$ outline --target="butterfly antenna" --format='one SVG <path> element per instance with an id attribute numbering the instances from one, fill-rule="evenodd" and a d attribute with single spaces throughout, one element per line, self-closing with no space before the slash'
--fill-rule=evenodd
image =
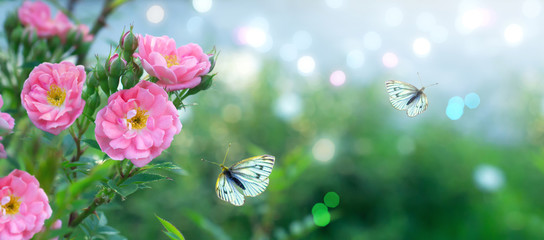
<path id="1" fill-rule="evenodd" d="M 231 145 L 231 143 L 229 143 L 225 156 L 222 164 L 220 165 L 224 165 L 224 164 L 226 160 L 226 158 L 229 152 Z"/>
<path id="2" fill-rule="evenodd" d="M 202 161 L 213 164 L 218 166 L 222 166 L 221 165 L 215 162 L 213 162 L 206 160 L 202 158 L 201 161 Z"/>
<path id="3" fill-rule="evenodd" d="M 423 86 L 423 84 L 422 80 L 420 76 L 420 74 L 421 73 L 417 72 L 418 77 L 420 81 L 421 86 Z"/>
<path id="4" fill-rule="evenodd" d="M 436 83 L 426 86 L 426 88 L 433 86 L 438 85 L 438 83 Z"/>

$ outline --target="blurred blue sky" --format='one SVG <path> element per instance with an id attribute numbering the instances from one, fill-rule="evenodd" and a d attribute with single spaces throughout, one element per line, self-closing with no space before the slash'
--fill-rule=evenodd
<path id="1" fill-rule="evenodd" d="M 439 84 L 426 90 L 430 103 L 428 111 L 417 118 L 447 118 L 446 111 L 449 100 L 456 96 L 463 98 L 470 93 L 476 93 L 482 102 L 476 110 L 465 107 L 464 115 L 456 123 L 461 131 L 483 130 L 490 139 L 501 142 L 508 142 L 523 138 L 524 134 L 517 122 L 517 115 L 524 111 L 522 90 L 542 88 L 540 78 L 543 67 L 541 42 L 542 36 L 542 0 L 508 1 L 366 1 L 344 0 L 280 0 L 258 1 L 220 0 L 153 1 L 135 0 L 118 9 L 109 20 L 109 25 L 101 31 L 90 55 L 107 55 L 111 43 L 117 41 L 123 29 L 134 23 L 136 33 L 159 35 L 167 35 L 175 39 L 179 45 L 194 42 L 202 45 L 206 51 L 216 46 L 222 53 L 217 69 L 224 75 L 222 80 L 233 84 L 233 90 L 243 90 L 244 81 L 254 81 L 264 59 L 279 58 L 286 78 L 293 80 L 311 79 L 302 83 L 329 84 L 331 73 L 341 71 L 346 79 L 336 79 L 330 89 L 353 85 L 364 85 L 394 79 L 409 82 L 421 88 L 416 72 L 420 72 L 424 85 Z M 101 1 L 82 0 L 76 8 L 76 15 L 88 25 L 101 9 Z M 0 1 L 0 18 L 19 5 L 23 1 Z M 418 120 L 408 119 L 401 113 L 398 119 L 408 127 Z M 384 102 L 388 98 L 384 90 Z"/>

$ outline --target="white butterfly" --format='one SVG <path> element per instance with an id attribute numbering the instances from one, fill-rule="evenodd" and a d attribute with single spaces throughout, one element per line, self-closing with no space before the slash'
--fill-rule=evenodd
<path id="1" fill-rule="evenodd" d="M 269 183 L 269 176 L 271 173 L 275 161 L 275 157 L 270 155 L 261 155 L 242 160 L 229 167 L 227 167 L 222 164 L 216 164 L 221 167 L 222 171 L 219 175 L 217 180 L 215 189 L 218 197 L 222 200 L 226 201 L 236 206 L 240 206 L 244 204 L 244 195 L 247 196 L 254 197 L 264 192 Z M 242 193 L 241 194 L 237 188 L 241 189 Z"/>
<path id="2" fill-rule="evenodd" d="M 390 101 L 393 107 L 397 109 L 402 111 L 406 110 L 409 117 L 414 117 L 426 110 L 428 106 L 428 102 L 427 97 L 423 91 L 426 87 L 419 89 L 412 85 L 401 81 L 394 80 L 390 80 L 385 82 L 386 89 L 390 97 Z"/>

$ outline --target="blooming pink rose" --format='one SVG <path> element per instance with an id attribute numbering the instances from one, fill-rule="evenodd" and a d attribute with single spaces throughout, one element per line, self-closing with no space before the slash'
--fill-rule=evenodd
<path id="1" fill-rule="evenodd" d="M 41 189 L 38 181 L 35 177 L 24 171 L 18 170 L 14 170 L 8 176 L 0 178 L 0 239 L 30 239 L 33 235 L 41 230 L 44 225 L 44 221 L 50 217 L 52 213 L 48 198 L 43 189 Z"/>
<path id="2" fill-rule="evenodd" d="M 118 91 L 109 97 L 107 106 L 100 110 L 97 114 L 95 122 L 95 137 L 101 149 L 112 159 L 117 160 L 129 159 L 136 167 L 142 167 L 161 154 L 161 152 L 169 147 L 175 135 L 179 133 L 182 127 L 181 123 L 178 117 L 177 110 L 171 101 L 168 100 L 168 96 L 164 89 L 154 83 L 146 81 L 142 81 L 130 89 Z"/>
<path id="3" fill-rule="evenodd" d="M 174 40 L 166 36 L 158 37 L 147 35 L 144 37 L 140 35 L 138 39 L 139 48 L 136 56 L 139 57 L 146 72 L 150 75 L 159 78 L 157 84 L 169 91 L 178 90 L 195 87 L 201 83 L 201 76 L 209 72 L 211 64 L 209 60 L 209 56 L 205 54 L 199 45 L 191 43 L 176 49 L 176 44 Z"/>
<path id="4" fill-rule="evenodd" d="M 11 133 L 11 131 L 14 127 L 15 122 L 13 118 L 8 113 L 4 113 L 0 112 L 0 135 L 8 133 Z M 3 144 L 0 143 L 0 158 L 7 158 L 7 154 L 3 145 Z M 0 97 L 0 109 L 3 105 L 3 100 L 1 94 Z M 0 136 L 0 141 L 4 139 Z"/>
<path id="5" fill-rule="evenodd" d="M 18 11 L 19 21 L 20 19 L 21 23 L 31 29 L 36 31 L 38 36 L 43 38 L 47 38 L 55 36 L 59 36 L 63 40 L 65 39 L 68 32 L 72 27 L 73 25 L 67 17 L 62 12 L 58 12 L 54 20 L 51 17 L 51 13 L 50 9 L 47 4 L 40 1 L 33 2 L 25 1 Z"/>
<path id="6" fill-rule="evenodd" d="M 93 41 L 94 37 L 94 35 L 89 34 L 90 31 L 88 26 L 84 24 L 81 24 L 76 27 L 78 28 L 76 28 L 79 34 L 82 34 L 82 41 L 85 42 L 89 42 Z"/>
<path id="7" fill-rule="evenodd" d="M 21 95 L 22 104 L 27 111 L 29 117 L 36 127 L 44 131 L 57 135 L 63 130 L 69 127 L 81 114 L 84 108 L 85 102 L 81 97 L 84 82 L 86 78 L 86 74 L 83 66 L 76 66 L 72 63 L 65 61 L 57 64 L 47 63 L 43 63 L 34 68 L 25 82 L 23 88 Z"/>

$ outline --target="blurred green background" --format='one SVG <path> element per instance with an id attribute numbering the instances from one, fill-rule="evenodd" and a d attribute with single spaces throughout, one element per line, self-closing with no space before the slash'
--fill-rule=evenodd
<path id="1" fill-rule="evenodd" d="M 541 46 L 542 2 L 534 0 L 514 1 L 495 4 L 472 1 L 433 2 L 429 1 L 351 1 L 347 0 L 299 1 L 284 0 L 251 2 L 236 0 L 151 1 L 135 0 L 125 5 L 112 15 L 109 24 L 98 37 L 90 55 L 106 56 L 111 43 L 116 43 L 123 28 L 132 23 L 136 33 L 173 36 L 178 45 L 194 42 L 201 44 L 206 52 L 216 45 L 220 53 L 216 69 L 217 77 L 211 89 L 186 100 L 186 110 L 180 112 L 183 128 L 171 147 L 153 162 L 173 161 L 183 168 L 183 175 L 171 175 L 172 181 L 151 184 L 152 188 L 137 192 L 125 200 L 119 199 L 103 208 L 109 223 L 129 239 L 167 239 L 155 214 L 171 222 L 189 239 L 541 239 L 544 233 L 544 164 L 541 145 L 544 138 L 543 104 L 541 91 L 544 62 L 539 58 L 544 50 Z M 232 143 L 226 165 L 254 156 L 268 153 L 277 157 L 268 188 L 261 196 L 247 198 L 243 207 L 235 207 L 216 198 L 215 185 L 220 169 L 199 159 L 222 162 L 228 143 Z M 406 81 L 419 87 L 437 82 L 438 86 L 428 88 L 429 110 L 412 119 L 391 106 L 383 83 L 390 79 Z M 75 13 L 84 21 L 94 18 L 100 8 L 95 1 L 80 1 Z M 477 91 L 481 103 L 475 108 L 465 107 L 462 97 Z M 20 5 L 21 1 L 1 1 L 2 14 Z M 461 96 L 461 106 L 450 103 L 455 96 Z M 334 71 L 341 71 L 344 77 L 330 79 Z M 422 82 L 417 79 L 416 72 L 421 72 Z"/>
<path id="2" fill-rule="evenodd" d="M 544 167 L 537 132 L 516 143 L 499 144 L 482 137 L 482 132 L 477 130 L 465 133 L 455 128 L 472 122 L 470 111 L 458 121 L 449 120 L 446 116 L 430 118 L 424 115 L 439 111 L 430 98 L 430 109 L 418 118 L 410 118 L 390 107 L 381 76 L 377 76 L 369 86 L 346 86 L 331 88 L 322 77 L 315 77 L 316 81 L 325 82 L 308 89 L 297 89 L 303 107 L 296 116 L 288 120 L 278 117 L 275 108 L 282 91 L 274 86 L 285 77 L 276 61 L 269 60 L 253 81 L 241 92 L 229 92 L 227 84 L 219 78 L 211 90 L 190 101 L 199 105 L 188 106 L 182 132 L 176 139 L 172 147 L 156 161 L 171 159 L 184 168 L 186 173 L 165 184 L 155 184 L 152 189 L 139 192 L 123 202 L 108 216 L 129 239 L 153 239 L 161 227 L 152 217 L 155 213 L 176 225 L 188 239 L 539 239 L 544 233 L 543 209 L 540 205 L 544 199 L 542 183 Z M 216 178 L 220 171 L 216 166 L 202 162 L 201 158 L 221 162 L 229 142 L 232 146 L 227 161 L 231 164 L 243 158 L 266 153 L 276 155 L 276 162 L 267 191 L 260 196 L 246 199 L 244 207 L 235 207 L 218 199 L 214 191 Z M 322 203 L 327 192 L 335 192 L 339 197 L 339 206 L 327 209 L 331 220 L 320 221 L 321 215 L 311 213 L 315 204 Z M 529 111 L 523 114 L 527 125 L 541 126 L 532 117 Z M 291 76 L 293 81 L 305 81 L 302 77 Z"/>

